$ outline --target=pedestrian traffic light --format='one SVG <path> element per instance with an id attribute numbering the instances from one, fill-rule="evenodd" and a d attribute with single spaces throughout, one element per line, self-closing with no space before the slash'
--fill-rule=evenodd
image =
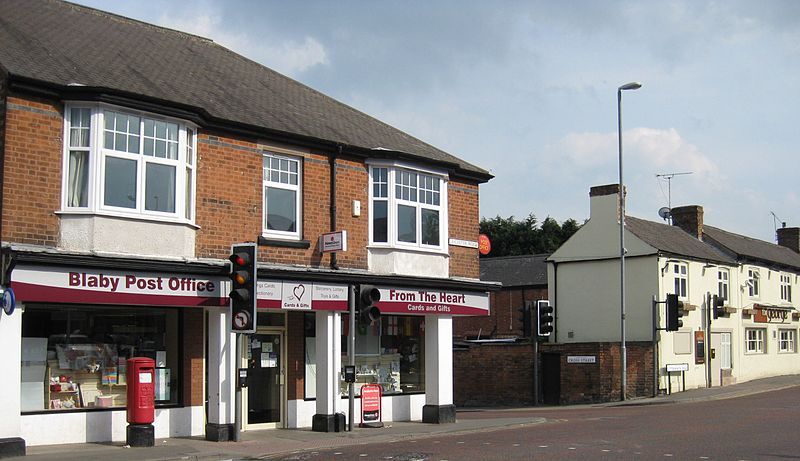
<path id="1" fill-rule="evenodd" d="M 678 294 L 667 294 L 667 326 L 666 331 L 676 331 L 683 326 L 683 321 L 680 319 L 683 315 L 684 302 L 678 300 Z"/>
<path id="2" fill-rule="evenodd" d="M 532 336 L 532 327 L 531 322 L 532 318 L 531 313 L 532 308 L 530 302 L 524 302 L 523 306 L 518 309 L 520 316 L 519 320 L 521 324 L 522 336 L 526 338 Z"/>
<path id="3" fill-rule="evenodd" d="M 721 316 L 725 315 L 724 306 L 724 298 L 720 297 L 717 295 L 713 295 L 712 305 L 713 313 L 713 318 L 716 319 Z"/>
<path id="4" fill-rule="evenodd" d="M 372 285 L 360 285 L 359 292 L 357 310 L 358 311 L 357 316 L 359 323 L 368 325 L 371 324 L 380 318 L 381 313 L 376 304 L 381 298 L 380 290 Z"/>
<path id="5" fill-rule="evenodd" d="M 537 331 L 539 336 L 550 336 L 554 329 L 553 327 L 554 317 L 553 315 L 554 309 L 547 300 L 539 300 L 537 303 L 537 308 L 538 326 Z"/>
<path id="6" fill-rule="evenodd" d="M 245 243 L 232 245 L 229 259 L 232 263 L 230 275 L 232 286 L 229 294 L 232 318 L 231 322 L 232 330 L 237 333 L 254 333 L 257 325 L 256 314 L 256 283 L 257 279 L 256 270 L 256 243 Z"/>

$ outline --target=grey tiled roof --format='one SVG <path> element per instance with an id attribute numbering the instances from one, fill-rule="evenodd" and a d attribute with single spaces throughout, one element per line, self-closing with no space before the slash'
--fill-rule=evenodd
<path id="1" fill-rule="evenodd" d="M 550 255 L 544 254 L 536 255 L 512 256 L 505 257 L 485 258 L 480 258 L 480 279 L 483 281 L 497 281 L 502 283 L 504 287 L 524 286 L 543 285 L 547 285 L 547 271 L 546 258 Z"/>
<path id="2" fill-rule="evenodd" d="M 693 237 L 688 233 L 677 227 L 645 220 L 633 217 L 626 216 L 626 228 L 635 235 L 646 243 L 663 252 L 689 257 L 701 260 L 711 261 L 729 264 L 735 264 L 735 260 L 731 258 L 716 248 Z"/>
<path id="3" fill-rule="evenodd" d="M 0 66 L 7 71 L 12 81 L 30 81 L 62 91 L 80 85 L 88 92 L 101 92 L 169 104 L 196 112 L 205 120 L 240 125 L 264 132 L 363 149 L 385 149 L 379 155 L 407 155 L 444 164 L 455 172 L 486 180 L 492 177 L 487 171 L 460 159 L 204 38 L 148 24 L 86 7 L 54 0 L 1 0 L 0 5 Z"/>
<path id="4" fill-rule="evenodd" d="M 790 249 L 776 244 L 732 233 L 715 227 L 704 225 L 703 229 L 704 237 L 709 243 L 718 245 L 728 251 L 737 255 L 739 259 L 752 260 L 789 267 L 796 269 L 800 269 L 800 254 L 796 253 Z"/>

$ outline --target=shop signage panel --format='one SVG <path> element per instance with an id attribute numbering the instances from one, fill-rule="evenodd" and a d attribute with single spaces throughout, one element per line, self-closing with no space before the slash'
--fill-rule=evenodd
<path id="1" fill-rule="evenodd" d="M 79 268 L 61 268 L 19 265 L 13 270 L 11 283 L 17 298 L 21 302 L 148 305 L 153 306 L 226 306 L 230 303 L 227 294 L 230 289 L 230 282 L 227 277 L 200 277 L 184 274 L 136 272 Z M 348 286 L 344 285 L 304 282 L 274 281 L 257 281 L 257 307 L 263 309 L 324 310 L 337 310 L 346 311 L 348 307 Z"/>
<path id="2" fill-rule="evenodd" d="M 753 320 L 757 323 L 787 323 L 787 319 L 789 318 L 790 308 L 783 308 L 775 306 L 765 306 L 756 304 L 754 305 L 755 313 Z"/>
<path id="3" fill-rule="evenodd" d="M 17 266 L 12 273 L 12 284 L 19 300 L 23 302 L 61 302 L 82 303 L 181 306 L 223 306 L 228 304 L 228 296 L 222 297 L 222 280 L 183 274 L 136 272 L 79 268 L 60 268 Z"/>
<path id="4" fill-rule="evenodd" d="M 333 310 L 344 311 L 348 310 L 348 285 L 340 285 L 297 281 L 259 281 L 257 287 L 257 308 L 264 309 L 307 310 Z"/>
<path id="5" fill-rule="evenodd" d="M 489 297 L 488 292 L 474 292 L 446 291 L 430 289 L 417 289 L 382 287 L 378 287 L 381 293 L 381 300 L 376 304 L 382 313 L 429 315 L 457 315 L 480 316 L 489 315 Z"/>

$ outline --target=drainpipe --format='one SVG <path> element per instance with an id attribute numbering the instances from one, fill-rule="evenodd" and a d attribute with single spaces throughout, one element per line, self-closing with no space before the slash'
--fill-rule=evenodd
<path id="1" fill-rule="evenodd" d="M 331 155 L 329 159 L 330 169 L 330 221 L 331 225 L 330 230 L 332 232 L 336 232 L 337 228 L 336 213 L 337 215 L 336 192 L 336 180 L 337 176 L 336 163 L 337 158 L 342 154 L 342 145 L 338 144 L 338 152 Z M 337 252 L 331 252 L 330 265 L 331 269 L 336 270 L 338 269 L 337 256 Z"/>

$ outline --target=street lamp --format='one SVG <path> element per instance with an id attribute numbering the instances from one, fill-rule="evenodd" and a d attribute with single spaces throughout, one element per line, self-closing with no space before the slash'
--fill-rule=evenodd
<path id="1" fill-rule="evenodd" d="M 625 195 L 623 183 L 622 128 L 621 107 L 622 95 L 622 91 L 629 90 L 638 90 L 642 85 L 638 82 L 630 82 L 619 87 L 617 92 L 618 106 L 618 141 L 619 163 L 619 205 L 620 269 L 620 295 L 621 325 L 621 401 L 626 400 L 627 361 L 626 350 L 626 333 L 625 324 L 626 316 L 625 293 L 625 253 L 624 240 L 625 218 Z"/>

